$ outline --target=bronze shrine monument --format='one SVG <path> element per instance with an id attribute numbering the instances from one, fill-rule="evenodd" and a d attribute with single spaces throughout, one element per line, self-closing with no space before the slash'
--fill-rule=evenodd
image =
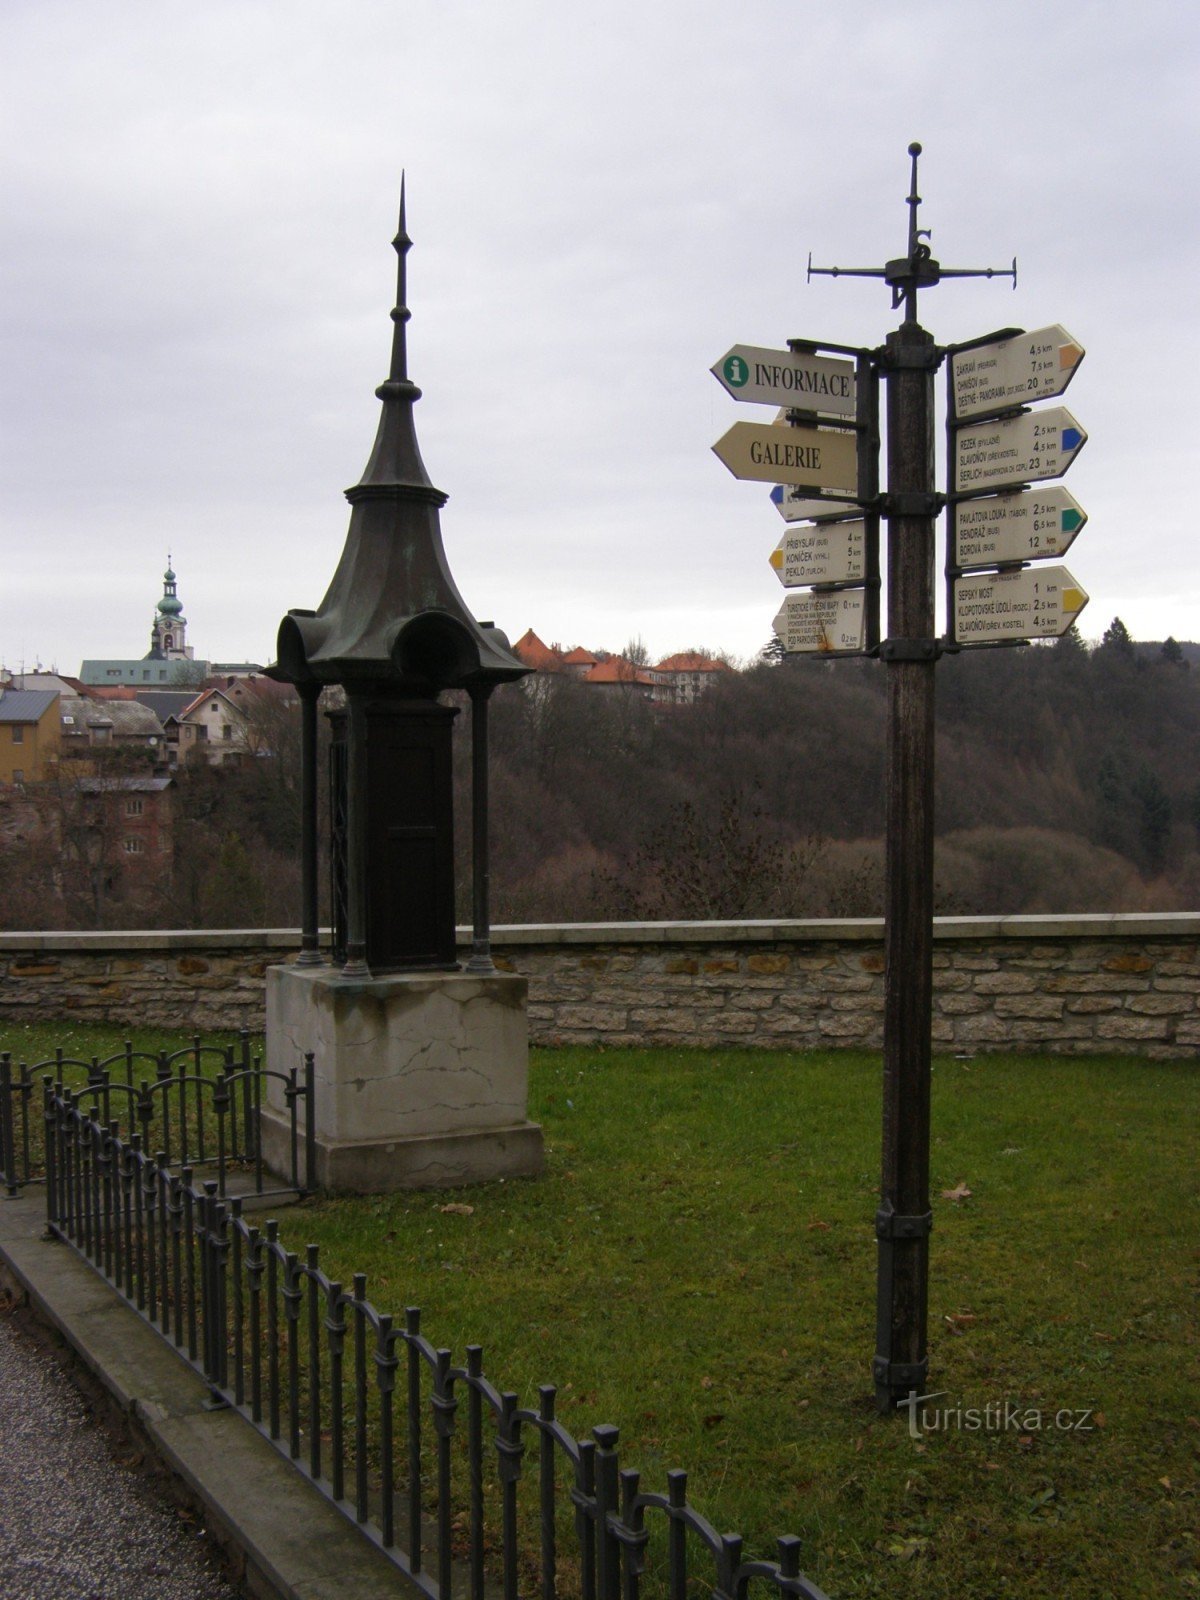
<path id="1" fill-rule="evenodd" d="M 302 944 L 296 961 L 267 972 L 267 1065 L 282 1072 L 313 1052 L 317 1179 L 326 1188 L 361 1192 L 465 1184 L 542 1171 L 542 1130 L 526 1118 L 528 1041 L 525 979 L 496 971 L 490 955 L 487 822 L 487 709 L 493 690 L 526 674 L 501 631 L 471 615 L 449 572 L 438 517 L 447 496 L 432 484 L 419 453 L 412 409 L 421 392 L 408 378 L 404 189 L 397 236 L 398 282 L 389 378 L 375 391 L 383 406 L 374 446 L 361 481 L 345 492 L 352 509 L 345 544 L 327 593 L 317 611 L 290 610 L 279 628 L 274 675 L 295 685 L 302 705 Z M 456 959 L 451 735 L 458 708 L 440 699 L 446 691 L 462 691 L 470 700 L 474 946 L 464 969 Z M 317 908 L 317 714 L 320 691 L 336 684 L 344 691 L 344 707 L 330 712 L 329 788 L 332 913 L 331 962 L 320 955 Z M 291 1116 L 281 1079 L 272 1076 L 262 1117 L 264 1152 L 277 1162 L 289 1147 Z"/>

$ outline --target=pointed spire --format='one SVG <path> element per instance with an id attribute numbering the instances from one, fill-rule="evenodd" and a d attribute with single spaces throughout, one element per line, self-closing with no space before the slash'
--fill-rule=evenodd
<path id="1" fill-rule="evenodd" d="M 384 406 L 371 456 L 360 483 L 345 493 L 352 504 L 372 492 L 404 490 L 443 505 L 447 497 L 433 486 L 421 458 L 417 442 L 412 408 L 422 391 L 408 379 L 406 329 L 411 314 L 406 303 L 406 259 L 413 242 L 407 233 L 405 211 L 405 185 L 403 177 L 398 228 L 393 244 L 398 256 L 397 302 L 390 315 L 394 325 L 390 377 L 374 391 Z"/>
<path id="2" fill-rule="evenodd" d="M 419 455 L 412 408 L 421 391 L 408 379 L 405 328 L 410 315 L 406 303 L 406 258 L 412 242 L 406 228 L 405 192 L 402 185 L 398 231 L 393 242 L 399 261 L 390 375 L 377 391 L 383 410 L 371 456 L 361 481 L 345 493 L 353 509 L 341 559 L 318 611 L 290 611 L 279 628 L 279 670 L 293 682 L 382 682 L 428 696 L 444 688 L 503 682 L 523 676 L 528 670 L 510 651 L 504 635 L 475 621 L 453 580 L 442 543 L 439 514 L 447 495 L 432 485 Z"/>
<path id="3" fill-rule="evenodd" d="M 402 175 L 398 230 L 392 242 L 398 257 L 396 305 L 390 314 L 394 324 L 391 366 L 388 384 L 394 386 L 408 385 L 414 401 L 420 396 L 420 390 L 408 383 L 406 329 L 411 313 L 407 305 L 406 268 L 407 255 L 413 244 L 406 230 L 406 175 Z M 383 387 L 376 391 L 380 398 L 384 398 Z"/>

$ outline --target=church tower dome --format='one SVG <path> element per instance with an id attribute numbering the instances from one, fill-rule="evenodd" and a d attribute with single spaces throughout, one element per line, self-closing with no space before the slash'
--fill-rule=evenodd
<path id="1" fill-rule="evenodd" d="M 157 605 L 152 628 L 151 650 L 147 659 L 191 660 L 193 652 L 186 644 L 186 620 L 176 588 L 176 575 L 172 568 L 169 554 L 168 563 L 164 576 L 163 594 Z"/>

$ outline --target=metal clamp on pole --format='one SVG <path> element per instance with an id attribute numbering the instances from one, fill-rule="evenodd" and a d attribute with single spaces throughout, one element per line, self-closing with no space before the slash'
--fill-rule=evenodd
<path id="1" fill-rule="evenodd" d="M 907 516 L 920 517 L 933 517 L 938 515 L 946 503 L 945 495 L 935 492 L 909 492 L 886 493 L 879 498 L 882 515 L 889 518 Z"/>
<path id="2" fill-rule="evenodd" d="M 916 1363 L 888 1362 L 885 1358 L 877 1356 L 873 1361 L 873 1376 L 877 1387 L 885 1387 L 895 1395 L 903 1391 L 923 1391 L 927 1382 L 928 1360 Z"/>
<path id="3" fill-rule="evenodd" d="M 927 345 L 915 345 L 885 348 L 880 352 L 880 366 L 886 371 L 916 370 L 933 372 L 938 370 L 945 354 L 944 347 L 931 343 Z"/>
<path id="4" fill-rule="evenodd" d="M 936 662 L 942 654 L 942 642 L 932 638 L 919 639 L 889 638 L 880 642 L 878 653 L 880 659 L 886 662 L 914 662 L 923 663 Z"/>
<path id="5" fill-rule="evenodd" d="M 875 1219 L 875 1231 L 877 1239 L 911 1239 L 928 1237 L 932 1230 L 932 1211 L 911 1215 L 901 1215 L 884 1206 L 877 1211 Z"/>

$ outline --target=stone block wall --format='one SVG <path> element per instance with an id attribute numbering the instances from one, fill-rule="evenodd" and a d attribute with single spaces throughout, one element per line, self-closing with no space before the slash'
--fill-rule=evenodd
<path id="1" fill-rule="evenodd" d="M 879 1048 L 882 1039 L 883 947 L 879 920 L 851 921 L 574 925 L 498 928 L 493 935 L 497 966 L 528 978 L 531 1043 L 820 1049 Z M 1158 1058 L 1184 1058 L 1200 1052 L 1200 915 L 1163 915 L 939 919 L 935 927 L 933 1040 L 937 1051 L 970 1052 L 1011 1049 L 1135 1053 Z M 264 976 L 267 966 L 293 959 L 299 935 L 287 930 L 186 933 L 0 934 L 0 1048 L 6 1024 L 74 1018 L 128 1028 L 144 1024 L 200 1031 L 263 1026 Z"/>

